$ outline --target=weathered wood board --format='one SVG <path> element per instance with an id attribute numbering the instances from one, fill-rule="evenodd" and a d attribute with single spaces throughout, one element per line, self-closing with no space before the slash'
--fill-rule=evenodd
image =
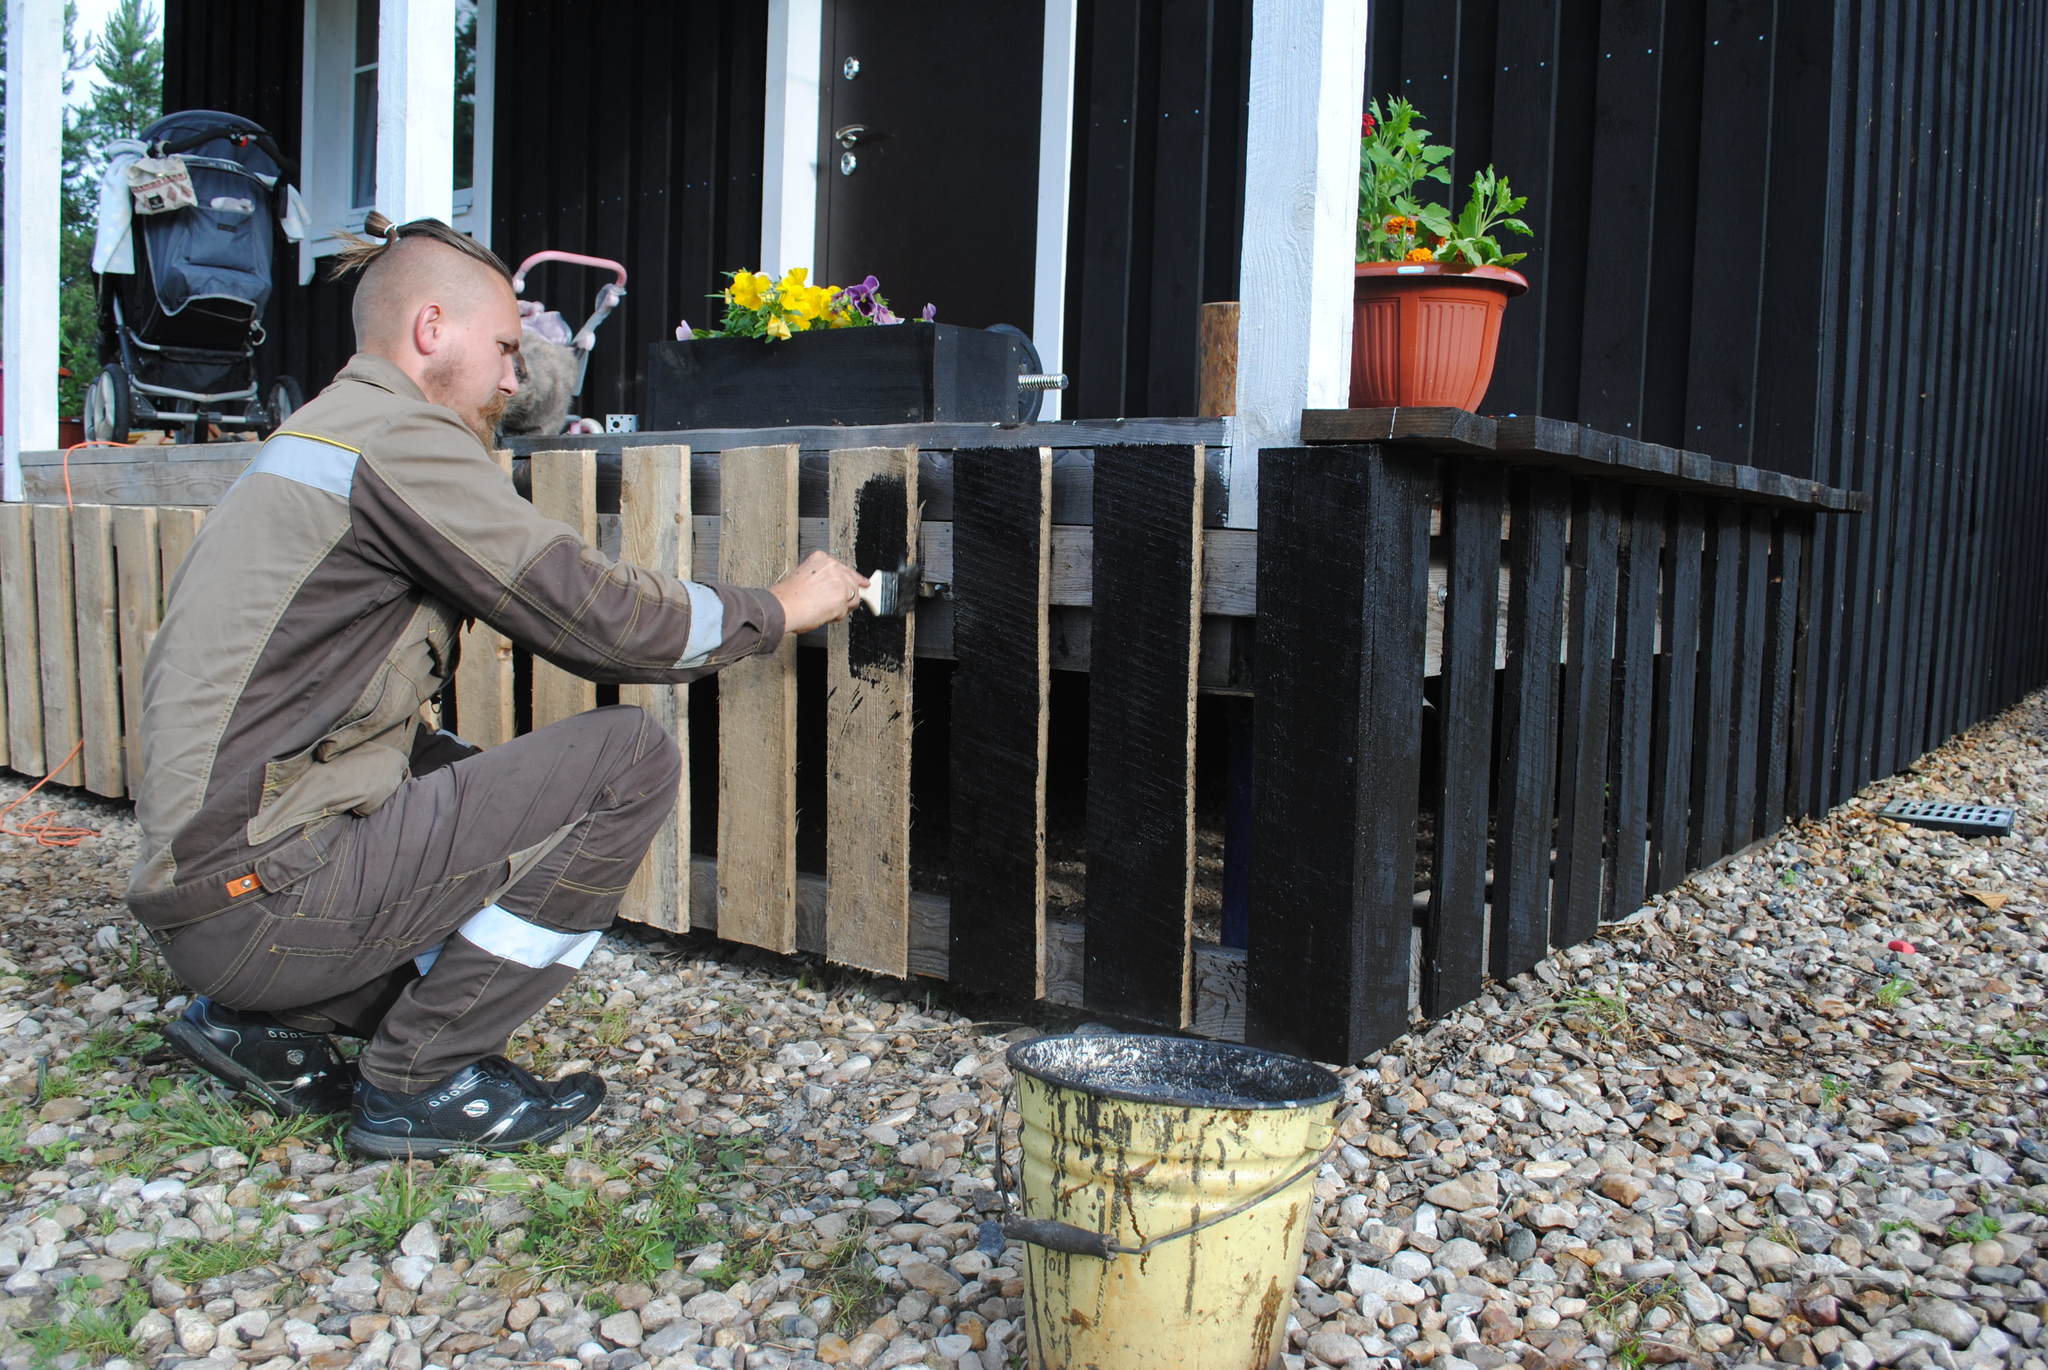
<path id="1" fill-rule="evenodd" d="M 141 722 L 143 669 L 162 617 L 162 584 L 157 509 L 145 506 L 127 506 L 114 509 L 114 522 L 123 726 L 127 792 L 132 798 L 137 792 L 142 773 Z"/>
<path id="2" fill-rule="evenodd" d="M 81 712 L 78 673 L 72 549 L 70 537 L 72 511 L 64 506 L 38 505 L 33 510 L 34 541 L 44 764 L 56 784 L 78 787 L 84 784 L 84 761 L 72 751 L 81 742 Z"/>
<path id="3" fill-rule="evenodd" d="M 536 455 L 533 468 L 533 504 L 539 513 L 568 525 L 589 545 L 597 542 L 596 455 L 591 451 L 557 451 Z M 592 682 L 549 661 L 537 649 L 532 664 L 532 716 L 534 729 L 586 712 L 596 705 L 596 687 Z"/>
<path id="4" fill-rule="evenodd" d="M 620 687 L 620 702 L 644 709 L 674 740 L 682 760 L 682 777 L 675 810 L 656 835 L 621 904 L 621 916 L 677 932 L 690 928 L 689 684 L 627 684 Z M 689 454 L 685 447 L 637 447 L 626 452 L 621 498 L 622 554 L 626 560 L 664 575 L 685 580 L 690 562 L 690 492 L 687 478 Z"/>
<path id="5" fill-rule="evenodd" d="M 33 506 L 0 502 L 0 633 L 4 633 L 4 644 L 0 644 L 0 662 L 8 681 L 7 705 L 8 763 L 13 769 L 40 777 L 45 770 L 41 693 L 40 640 Z"/>
<path id="6" fill-rule="evenodd" d="M 80 702 L 80 726 L 85 788 L 103 797 L 120 798 L 126 795 L 126 750 L 122 724 L 121 677 L 116 608 L 116 578 L 112 510 L 106 505 L 80 505 L 71 512 L 74 608 Z"/>

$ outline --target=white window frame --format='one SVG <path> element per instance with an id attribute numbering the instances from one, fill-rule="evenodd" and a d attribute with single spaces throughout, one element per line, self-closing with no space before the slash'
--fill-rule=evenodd
<path id="1" fill-rule="evenodd" d="M 368 207 L 352 205 L 355 49 L 355 24 L 358 5 L 380 3 L 376 0 L 304 0 L 302 63 L 302 101 L 299 187 L 308 212 L 308 231 L 299 248 L 300 283 L 311 281 L 320 259 L 345 247 L 339 233 L 361 231 Z M 472 188 L 454 192 L 452 225 L 488 247 L 491 239 L 495 93 L 497 0 L 478 0 L 476 121 Z"/>

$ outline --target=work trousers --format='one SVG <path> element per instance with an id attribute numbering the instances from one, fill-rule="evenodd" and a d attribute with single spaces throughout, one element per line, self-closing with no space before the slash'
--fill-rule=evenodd
<path id="1" fill-rule="evenodd" d="M 658 830 L 675 806 L 680 776 L 679 752 L 668 734 L 641 709 L 615 706 L 584 713 L 413 777 L 370 815 L 343 817 L 328 862 L 292 886 L 264 894 L 181 932 L 164 948 L 174 970 L 228 1008 L 267 1011 L 289 1026 L 368 1037 L 358 1065 L 372 1085 L 409 1093 L 431 1088 L 480 1057 L 501 1053 L 513 1030 L 562 991 L 593 949 Z"/>

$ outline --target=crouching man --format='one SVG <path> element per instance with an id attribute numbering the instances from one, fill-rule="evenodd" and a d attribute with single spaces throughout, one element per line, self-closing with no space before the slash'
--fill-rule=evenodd
<path id="1" fill-rule="evenodd" d="M 487 452 L 497 415 L 514 389 L 521 324 L 506 265 L 438 220 L 393 227 L 376 217 L 348 259 L 361 273 L 352 311 L 358 351 L 330 386 L 269 439 L 209 518 L 176 579 L 144 673 L 140 855 L 126 899 L 196 998 L 166 1034 L 179 1051 L 222 1081 L 283 1113 L 351 1111 L 344 1143 L 371 1157 L 510 1149 L 556 1137 L 597 1109 L 605 1087 L 588 1072 L 544 1083 L 501 1056 L 511 1032 L 557 995 L 589 955 L 678 794 L 680 758 L 670 737 L 640 709 L 599 708 L 482 751 L 424 726 L 421 709 L 451 678 L 462 620 L 475 617 L 554 664 L 601 682 L 685 682 L 847 614 L 865 580 L 820 552 L 770 589 L 688 583 L 608 558 L 522 500 Z M 332 1032 L 368 1039 L 355 1063 L 336 1054 Z"/>

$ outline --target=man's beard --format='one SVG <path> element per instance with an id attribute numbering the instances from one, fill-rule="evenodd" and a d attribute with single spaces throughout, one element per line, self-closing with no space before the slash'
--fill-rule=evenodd
<path id="1" fill-rule="evenodd" d="M 511 397 L 501 392 L 495 392 L 490 401 L 462 416 L 465 423 L 487 449 L 496 446 L 498 428 Z"/>

